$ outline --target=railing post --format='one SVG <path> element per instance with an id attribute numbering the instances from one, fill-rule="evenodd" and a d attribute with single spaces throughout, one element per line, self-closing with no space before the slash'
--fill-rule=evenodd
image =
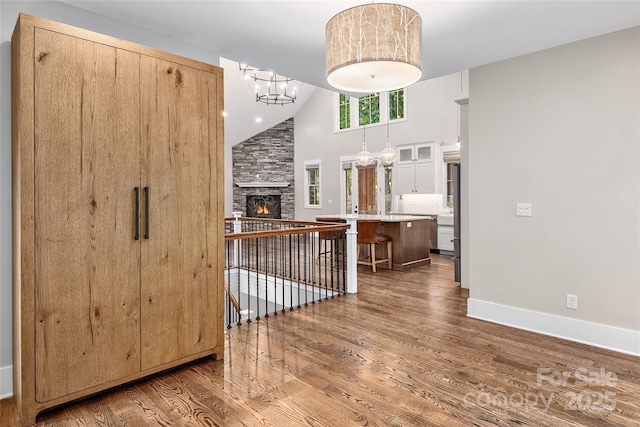
<path id="1" fill-rule="evenodd" d="M 347 293 L 357 293 L 357 218 L 347 218 L 346 220 L 350 227 L 346 232 L 347 250 L 347 260 L 346 264 L 347 270 Z"/>
<path id="2" fill-rule="evenodd" d="M 241 254 L 240 239 L 236 239 L 234 242 L 234 267 L 240 267 Z M 234 211 L 232 214 L 234 218 L 234 224 L 233 222 L 234 231 L 233 229 L 234 234 L 242 232 L 242 223 L 241 218 L 242 212 Z"/>

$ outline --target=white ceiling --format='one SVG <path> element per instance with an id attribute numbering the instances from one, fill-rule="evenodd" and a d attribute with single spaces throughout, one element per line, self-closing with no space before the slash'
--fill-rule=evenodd
<path id="1" fill-rule="evenodd" d="M 328 88 L 325 77 L 325 25 L 332 16 L 344 9 L 368 2 L 364 0 L 354 1 L 241 1 L 86 1 L 62 0 L 66 3 L 144 28 L 169 35 L 218 52 L 219 56 L 277 72 L 315 86 Z M 640 1 L 396 1 L 414 9 L 423 17 L 423 80 L 586 38 L 634 26 L 640 25 Z M 279 106 L 264 106 L 271 109 L 283 108 Z M 304 102 L 297 102 L 295 108 L 299 108 Z M 231 131 L 226 121 L 227 133 Z"/>
<path id="2" fill-rule="evenodd" d="M 226 114 L 224 131 L 225 135 L 225 143 L 232 146 L 249 138 L 287 119 L 295 116 L 297 112 L 304 104 L 316 88 L 314 86 L 296 81 L 290 83 L 288 87 L 299 87 L 296 103 L 284 105 L 267 105 L 263 103 L 256 102 L 254 84 L 250 81 L 245 80 L 243 74 L 239 69 L 239 63 L 225 58 L 220 58 L 220 65 L 224 70 L 224 106 Z"/>

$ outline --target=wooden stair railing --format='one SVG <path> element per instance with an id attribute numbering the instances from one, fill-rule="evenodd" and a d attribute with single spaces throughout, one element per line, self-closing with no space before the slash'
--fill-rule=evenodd
<path id="1" fill-rule="evenodd" d="M 235 296 L 230 290 L 227 283 L 226 278 L 224 281 L 224 288 L 226 293 L 227 293 L 234 308 L 237 313 L 240 314 L 240 310 L 241 310 L 238 302 Z"/>

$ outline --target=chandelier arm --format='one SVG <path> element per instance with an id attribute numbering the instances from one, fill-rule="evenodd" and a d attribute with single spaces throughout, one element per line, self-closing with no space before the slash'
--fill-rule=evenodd
<path id="1" fill-rule="evenodd" d="M 287 93 L 287 84 L 295 80 L 289 77 L 283 76 L 276 73 L 266 71 L 262 69 L 244 64 L 239 64 L 239 70 L 243 72 L 243 76 L 248 80 L 252 80 L 256 83 L 255 88 L 256 102 L 261 102 L 270 105 L 283 105 L 295 103 L 297 96 L 297 92 L 295 87 L 292 93 Z M 258 82 L 265 82 L 266 90 L 266 94 L 260 94 L 259 89 Z M 281 88 L 283 92 L 278 92 Z M 279 83 L 282 87 L 278 88 Z"/>

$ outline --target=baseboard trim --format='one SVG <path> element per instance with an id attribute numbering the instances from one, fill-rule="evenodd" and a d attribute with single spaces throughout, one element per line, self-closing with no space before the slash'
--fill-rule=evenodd
<path id="1" fill-rule="evenodd" d="M 572 341 L 640 357 L 640 331 L 636 331 L 605 325 L 535 311 L 469 298 L 467 304 L 467 316 L 474 318 Z"/>
<path id="2" fill-rule="evenodd" d="M 2 367 L 0 369 L 0 400 L 13 396 L 13 369 L 12 364 L 8 366 Z"/>

